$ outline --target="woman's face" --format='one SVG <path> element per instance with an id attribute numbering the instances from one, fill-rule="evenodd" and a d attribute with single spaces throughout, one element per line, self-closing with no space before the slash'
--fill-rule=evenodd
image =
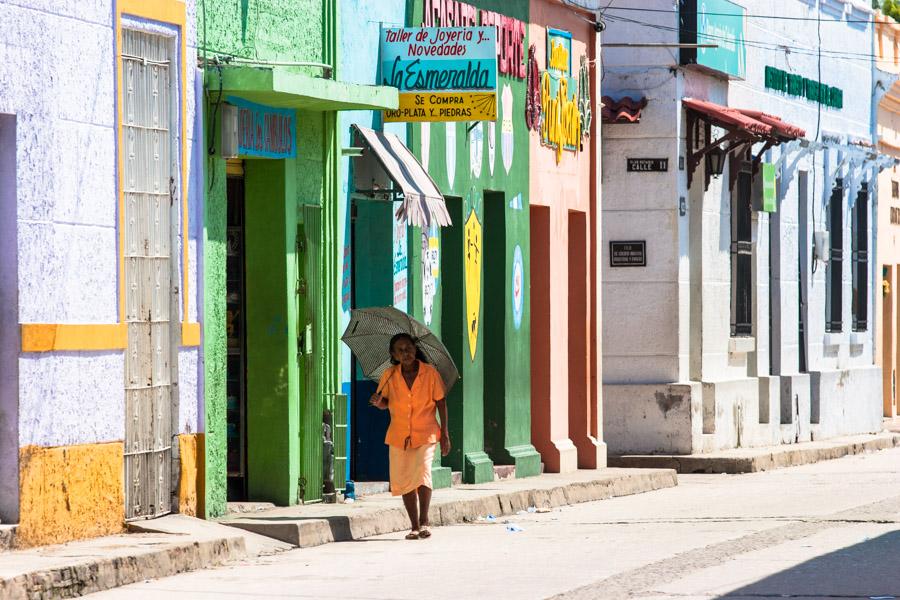
<path id="1" fill-rule="evenodd" d="M 391 355 L 393 359 L 403 366 L 411 366 L 416 360 L 416 347 L 408 338 L 402 338 L 396 341 L 391 352 Z"/>

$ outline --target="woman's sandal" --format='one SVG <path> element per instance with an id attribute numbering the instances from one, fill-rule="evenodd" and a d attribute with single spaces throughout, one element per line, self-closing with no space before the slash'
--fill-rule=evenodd
<path id="1" fill-rule="evenodd" d="M 419 539 L 420 535 L 421 535 L 419 531 L 415 530 L 411 530 L 405 537 L 406 540 L 415 540 Z"/>
<path id="2" fill-rule="evenodd" d="M 425 539 L 431 537 L 431 533 L 428 526 L 420 526 L 420 530 L 418 536 L 421 539 Z"/>

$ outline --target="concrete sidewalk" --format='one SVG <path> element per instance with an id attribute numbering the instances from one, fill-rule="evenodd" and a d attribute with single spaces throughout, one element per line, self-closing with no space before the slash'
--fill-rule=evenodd
<path id="1" fill-rule="evenodd" d="M 27 600 L 74 597 L 149 579 L 169 576 L 188 571 L 222 564 L 231 561 L 276 553 L 290 549 L 289 545 L 274 540 L 207 521 L 181 515 L 171 515 L 129 525 L 130 533 L 22 550 L 0 553 L 0 598 L 14 600 L 23 599 Z"/>
<path id="2" fill-rule="evenodd" d="M 886 431 L 878 434 L 831 438 L 826 440 L 770 447 L 734 449 L 703 454 L 683 455 L 637 455 L 609 456 L 608 461 L 611 466 L 626 468 L 663 468 L 674 469 L 679 473 L 726 473 L 731 474 L 748 473 L 801 465 L 900 446 L 900 432 Z"/>
<path id="3" fill-rule="evenodd" d="M 564 474 L 545 474 L 537 477 L 505 480 L 477 485 L 461 485 L 435 491 L 431 507 L 431 522 L 434 527 L 476 521 L 479 517 L 509 515 L 530 507 L 549 508 L 646 492 L 678 485 L 675 471 L 668 469 L 600 469 Z M 362 497 L 353 503 L 331 504 L 316 504 L 279 508 L 252 514 L 233 514 L 220 519 L 221 523 L 283 541 L 297 547 L 311 547 L 332 542 L 354 540 L 377 535 L 409 530 L 409 521 L 400 499 L 386 494 Z"/>

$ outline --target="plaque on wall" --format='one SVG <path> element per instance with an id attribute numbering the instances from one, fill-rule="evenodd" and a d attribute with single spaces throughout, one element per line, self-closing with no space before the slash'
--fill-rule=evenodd
<path id="1" fill-rule="evenodd" d="M 626 158 L 627 164 L 627 172 L 664 172 L 668 171 L 668 158 Z"/>
<path id="2" fill-rule="evenodd" d="M 610 241 L 610 267 L 646 267 L 646 241 Z"/>

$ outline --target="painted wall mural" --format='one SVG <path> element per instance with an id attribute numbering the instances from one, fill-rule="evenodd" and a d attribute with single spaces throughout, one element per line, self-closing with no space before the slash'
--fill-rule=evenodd
<path id="1" fill-rule="evenodd" d="M 514 249 L 513 258 L 511 289 L 511 294 L 514 326 L 516 330 L 520 330 L 524 306 L 524 270 L 521 246 L 517 244 Z"/>
<path id="2" fill-rule="evenodd" d="M 496 150 L 496 123 L 493 121 L 488 123 L 487 143 L 488 149 L 488 163 L 490 176 L 493 177 L 494 173 Z"/>
<path id="3" fill-rule="evenodd" d="M 484 137 L 484 128 L 482 123 L 479 122 L 474 125 L 469 133 L 469 148 L 470 170 L 474 178 L 480 178 L 482 169 L 483 161 Z"/>
<path id="4" fill-rule="evenodd" d="M 480 314 L 482 247 L 482 227 L 474 207 L 470 211 L 465 224 L 464 235 L 465 263 L 465 278 L 467 327 L 470 355 L 474 362 L 477 349 Z"/>
<path id="5" fill-rule="evenodd" d="M 513 114 L 513 94 L 509 84 L 504 84 L 501 95 L 501 112 L 502 116 L 501 127 L 501 150 L 504 168 L 508 175 L 513 164 L 514 139 Z"/>
<path id="6" fill-rule="evenodd" d="M 407 247 L 408 239 L 406 222 L 400 223 L 394 220 L 392 229 L 393 253 L 393 301 L 394 307 L 405 312 L 408 312 L 408 254 Z M 395 201 L 393 205 L 394 215 L 401 205 L 402 201 Z"/>
<path id="7" fill-rule="evenodd" d="M 439 231 L 437 225 L 432 225 L 428 230 L 422 232 L 422 266 L 423 276 L 422 283 L 423 319 L 426 325 L 431 325 L 433 318 L 433 309 L 440 273 L 440 258 Z"/>
<path id="8" fill-rule="evenodd" d="M 454 187 L 455 174 L 456 168 L 456 135 L 457 127 L 455 122 L 448 122 L 444 124 L 445 126 L 445 133 L 446 169 L 448 182 L 450 189 Z"/>

